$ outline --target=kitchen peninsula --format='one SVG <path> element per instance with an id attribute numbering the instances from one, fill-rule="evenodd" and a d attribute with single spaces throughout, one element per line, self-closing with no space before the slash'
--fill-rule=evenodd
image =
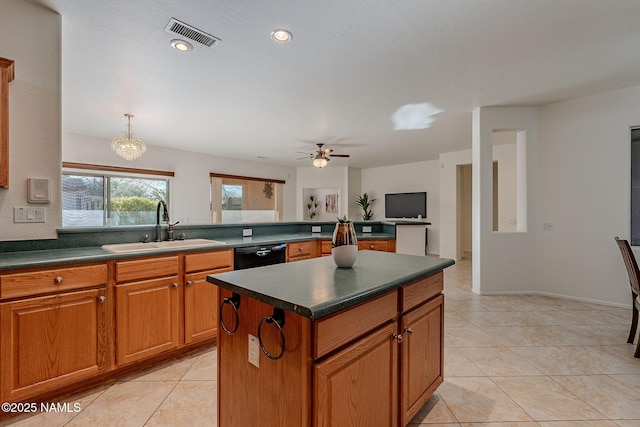
<path id="1" fill-rule="evenodd" d="M 454 260 L 368 251 L 360 251 L 353 269 L 338 269 L 330 257 L 211 275 L 206 280 L 217 286 L 220 305 L 220 331 L 218 341 L 218 425 L 231 426 L 253 425 L 258 420 L 262 426 L 328 426 L 332 425 L 367 426 L 376 425 L 405 426 L 443 381 L 443 269 L 454 264 Z"/>

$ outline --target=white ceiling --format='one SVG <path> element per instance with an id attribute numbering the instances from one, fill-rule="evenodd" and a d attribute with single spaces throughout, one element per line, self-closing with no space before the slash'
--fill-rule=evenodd
<path id="1" fill-rule="evenodd" d="M 62 14 L 63 131 L 110 139 L 123 133 L 126 113 L 132 113 L 134 133 L 152 149 L 155 145 L 223 156 L 294 165 L 306 165 L 295 151 L 312 151 L 314 142 L 333 137 L 336 152 L 352 154 L 350 159 L 334 159 L 329 165 L 371 167 L 436 159 L 439 153 L 471 148 L 471 110 L 482 105 L 535 105 L 640 84 L 640 0 L 268 0 L 34 0 Z M 195 44 L 192 52 L 182 53 L 169 46 L 172 35 L 163 30 L 172 16 L 223 40 L 212 48 Z M 429 129 L 394 131 L 390 115 L 403 104 L 429 102 L 441 111 Z M 276 44 L 269 35 L 276 27 L 291 30 L 294 40 L 288 44 Z"/>

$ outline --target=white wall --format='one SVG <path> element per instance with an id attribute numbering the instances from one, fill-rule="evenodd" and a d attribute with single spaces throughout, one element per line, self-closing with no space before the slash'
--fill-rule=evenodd
<path id="1" fill-rule="evenodd" d="M 326 197 L 329 195 L 339 194 L 340 189 L 336 188 L 331 189 L 325 188 L 305 188 L 303 191 L 303 200 L 305 207 L 303 220 L 316 221 L 324 221 L 335 222 L 338 216 L 338 212 L 327 212 Z M 305 206 L 310 203 L 310 196 L 313 195 L 317 204 L 316 213 L 315 217 L 311 219 L 309 209 Z M 341 202 L 339 198 L 337 202 Z"/>
<path id="2" fill-rule="evenodd" d="M 301 220 L 305 219 L 306 201 L 303 194 L 305 189 L 337 189 L 339 204 L 339 210 L 338 214 L 333 214 L 332 221 L 337 216 L 349 215 L 349 205 L 348 196 L 349 192 L 348 167 L 334 167 L 328 166 L 324 168 L 308 167 L 300 167 L 296 168 L 296 196 L 297 200 L 296 207 L 296 219 Z M 324 198 L 319 202 L 324 204 Z"/>
<path id="3" fill-rule="evenodd" d="M 384 219 L 384 193 L 415 192 L 427 191 L 427 213 L 426 220 L 432 224 L 428 227 L 428 253 L 437 254 L 441 251 L 440 233 L 441 219 L 440 205 L 441 189 L 439 183 L 439 164 L 436 160 L 407 164 L 374 168 L 362 169 L 362 193 L 366 192 L 369 196 L 378 199 L 373 208 L 375 215 L 374 219 L 379 220 Z"/>
<path id="4" fill-rule="evenodd" d="M 473 202 L 473 279 L 472 288 L 475 292 L 483 294 L 502 293 L 523 293 L 536 291 L 536 235 L 530 225 L 525 228 L 529 231 L 512 233 L 493 232 L 493 132 L 497 129 L 514 129 L 526 131 L 526 189 L 527 211 L 525 216 L 530 219 L 534 218 L 536 202 L 536 184 L 535 180 L 538 119 L 538 112 L 536 107 L 484 107 L 474 110 L 472 128 Z"/>
<path id="5" fill-rule="evenodd" d="M 540 109 L 540 124 L 538 186 L 539 194 L 536 220 L 538 290 L 550 294 L 564 295 L 625 305 L 631 305 L 629 285 L 622 259 L 613 237 L 630 238 L 630 127 L 640 125 L 640 86 L 547 105 Z M 542 231 L 542 222 L 554 222 L 554 231 Z"/>
<path id="6" fill-rule="evenodd" d="M 362 171 L 358 168 L 348 167 L 348 215 L 351 220 L 362 220 L 362 209 L 356 205 L 357 198 L 362 192 Z"/>
<path id="7" fill-rule="evenodd" d="M 61 222 L 60 131 L 61 97 L 61 17 L 55 13 L 25 0 L 2 0 L 0 19 L 0 56 L 14 60 L 15 78 L 9 85 L 9 189 L 0 189 L 0 240 L 48 239 L 57 237 L 56 229 Z M 27 206 L 27 178 L 45 178 L 51 181 L 51 204 L 42 205 L 46 208 L 46 223 L 13 224 L 13 206 Z"/>
<path id="8" fill-rule="evenodd" d="M 63 138 L 62 161 L 114 166 L 171 171 L 175 172 L 175 177 L 171 179 L 169 205 L 171 221 L 179 220 L 183 224 L 210 224 L 210 172 L 285 180 L 283 200 L 283 221 L 294 221 L 296 209 L 296 169 L 250 161 L 239 160 L 153 146 L 150 141 L 146 141 L 147 151 L 140 159 L 128 161 L 119 157 L 111 150 L 110 141 L 98 138 L 64 133 Z M 137 136 L 144 140 L 144 131 L 138 128 Z"/>

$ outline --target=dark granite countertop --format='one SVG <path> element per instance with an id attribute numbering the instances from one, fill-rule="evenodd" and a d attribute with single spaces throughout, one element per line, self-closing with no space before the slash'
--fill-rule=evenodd
<path id="1" fill-rule="evenodd" d="M 211 275 L 206 278 L 211 283 L 237 293 L 303 316 L 312 319 L 320 318 L 380 295 L 421 278 L 432 274 L 454 264 L 453 260 L 440 258 L 408 255 L 364 250 L 359 252 L 353 268 L 337 268 L 332 257 L 325 257 Z"/>
<path id="2" fill-rule="evenodd" d="M 113 254 L 106 251 L 99 247 L 86 247 L 10 252 L 0 252 L 0 271 L 17 268 L 27 268 L 86 262 L 92 262 L 135 257 L 185 252 L 190 252 L 257 245 L 266 245 L 280 243 L 302 241 L 316 239 L 332 239 L 332 233 L 280 233 L 271 235 L 247 237 L 223 238 L 225 245 L 216 244 L 187 248 L 173 248 L 157 249 L 144 252 Z M 358 239 L 387 239 L 395 237 L 384 233 L 365 233 L 357 235 Z"/>

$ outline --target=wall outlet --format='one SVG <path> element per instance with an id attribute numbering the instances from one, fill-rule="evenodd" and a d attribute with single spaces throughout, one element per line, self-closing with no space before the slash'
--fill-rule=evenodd
<path id="1" fill-rule="evenodd" d="M 46 208 L 42 207 L 14 207 L 14 223 L 46 223 Z"/>
<path id="2" fill-rule="evenodd" d="M 363 226 L 362 230 L 364 230 L 361 232 L 366 233 L 371 233 L 372 231 L 372 227 L 370 226 Z"/>
<path id="3" fill-rule="evenodd" d="M 552 222 L 544 222 L 543 225 L 543 230 L 546 231 L 553 231 L 554 229 L 554 223 Z"/>
<path id="4" fill-rule="evenodd" d="M 248 362 L 258 368 L 259 368 L 259 362 L 260 350 L 258 338 L 248 333 Z"/>
<path id="5" fill-rule="evenodd" d="M 321 231 L 321 226 L 312 226 L 312 233 L 320 233 Z"/>
<path id="6" fill-rule="evenodd" d="M 242 235 L 244 236 L 242 237 L 248 237 L 252 236 L 252 229 L 243 229 Z"/>

